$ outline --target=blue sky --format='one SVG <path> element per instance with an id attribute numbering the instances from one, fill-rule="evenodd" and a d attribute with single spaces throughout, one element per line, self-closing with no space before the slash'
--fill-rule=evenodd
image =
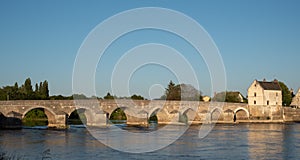
<path id="1" fill-rule="evenodd" d="M 72 75 L 74 62 L 78 49 L 90 31 L 104 20 L 120 12 L 139 7 L 161 7 L 176 10 L 183 13 L 196 20 L 211 36 L 219 49 L 224 62 L 227 76 L 227 90 L 237 90 L 246 95 L 247 89 L 253 80 L 265 78 L 269 80 L 277 79 L 284 82 L 291 88 L 297 90 L 300 86 L 300 77 L 298 69 L 300 57 L 300 1 L 294 0 L 230 0 L 224 1 L 220 0 L 194 1 L 146 1 L 142 0 L 130 1 L 81 1 L 77 0 L 71 1 L 40 1 L 36 0 L 22 1 L 10 1 L 2 0 L 0 4 L 0 52 L 1 56 L 0 71 L 1 78 L 0 86 L 11 85 L 16 81 L 20 84 L 24 82 L 27 77 L 31 78 L 33 82 L 48 80 L 50 84 L 50 95 L 57 94 L 68 95 L 72 94 Z M 205 94 L 210 94 L 210 80 L 207 68 L 202 58 L 195 54 L 195 50 L 180 38 L 172 34 L 155 30 L 146 30 L 131 33 L 120 38 L 110 46 L 97 67 L 96 82 L 96 89 L 99 96 L 105 95 L 110 89 L 110 74 L 115 62 L 130 48 L 145 43 L 159 43 L 172 46 L 182 53 L 195 69 L 200 85 L 200 90 Z M 130 92 L 149 97 L 149 87 L 153 84 L 159 83 L 166 87 L 170 79 L 176 81 L 174 75 L 169 71 L 158 66 L 148 65 L 135 72 L 130 83 Z"/>

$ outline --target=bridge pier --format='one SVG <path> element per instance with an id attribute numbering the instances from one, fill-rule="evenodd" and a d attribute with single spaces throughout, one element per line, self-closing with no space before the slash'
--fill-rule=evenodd
<path id="1" fill-rule="evenodd" d="M 50 119 L 48 117 L 48 127 L 51 128 L 60 129 L 64 129 L 68 128 L 67 121 L 67 115 L 65 113 L 61 112 L 62 113 L 59 113 L 55 115 L 54 116 L 54 117 Z"/>
<path id="2" fill-rule="evenodd" d="M 134 125 L 147 126 L 148 124 L 148 114 L 146 113 L 142 113 L 140 114 L 136 114 L 135 116 L 129 115 L 127 115 L 127 125 Z"/>
<path id="3" fill-rule="evenodd" d="M 7 116 L 5 116 L 2 114 L 0 114 L 0 130 L 1 128 L 8 129 L 21 129 L 22 127 L 21 115 L 14 112 L 9 113 Z"/>
<path id="4" fill-rule="evenodd" d="M 105 113 L 93 113 L 88 117 L 87 122 L 87 126 L 96 127 L 102 127 L 107 125 L 107 114 Z"/>

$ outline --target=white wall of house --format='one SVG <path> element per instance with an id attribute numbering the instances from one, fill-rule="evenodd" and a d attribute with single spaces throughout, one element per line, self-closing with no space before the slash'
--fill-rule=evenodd
<path id="1" fill-rule="evenodd" d="M 263 88 L 259 85 L 257 81 L 254 81 L 251 85 L 248 90 L 248 104 L 251 105 L 263 105 L 264 97 Z"/>
<path id="2" fill-rule="evenodd" d="M 264 93 L 264 99 L 263 104 L 265 105 L 282 105 L 282 95 L 281 91 L 273 90 L 265 90 Z M 269 101 L 269 104 L 268 103 Z"/>
<path id="3" fill-rule="evenodd" d="M 280 90 L 264 90 L 264 89 L 259 83 L 259 82 L 255 80 L 251 85 L 248 90 L 248 104 L 251 105 L 282 105 L 282 94 Z"/>

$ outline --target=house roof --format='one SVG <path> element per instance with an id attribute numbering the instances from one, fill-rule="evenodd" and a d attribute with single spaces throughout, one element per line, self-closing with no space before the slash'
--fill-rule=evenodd
<path id="1" fill-rule="evenodd" d="M 234 91 L 232 92 L 228 92 L 225 94 L 231 94 L 237 96 L 241 95 L 241 93 L 239 92 Z"/>
<path id="2" fill-rule="evenodd" d="M 263 81 L 258 81 L 258 82 L 263 89 L 266 90 L 280 90 L 281 92 L 281 88 L 278 82 L 276 81 L 269 82 Z"/>

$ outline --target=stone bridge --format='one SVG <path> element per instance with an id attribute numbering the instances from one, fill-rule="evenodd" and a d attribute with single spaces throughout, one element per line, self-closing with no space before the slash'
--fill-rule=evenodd
<path id="1" fill-rule="evenodd" d="M 275 119 L 282 120 L 283 111 L 281 106 L 262 106 L 250 107 L 246 104 L 242 103 L 227 103 L 186 101 L 165 101 L 133 100 L 28 100 L 24 101 L 0 101 L 0 127 L 6 124 L 14 125 L 16 120 L 22 120 L 26 114 L 33 109 L 42 108 L 47 116 L 48 120 L 48 127 L 63 128 L 67 127 L 67 121 L 72 112 L 78 109 L 83 109 L 87 120 L 86 126 L 106 126 L 109 122 L 109 117 L 116 109 L 121 108 L 127 116 L 127 125 L 147 125 L 150 117 L 156 115 L 159 124 L 182 123 L 192 123 L 196 124 L 216 122 L 219 123 L 247 122 L 254 120 L 271 120 Z M 10 118 L 11 120 L 7 122 Z"/>

